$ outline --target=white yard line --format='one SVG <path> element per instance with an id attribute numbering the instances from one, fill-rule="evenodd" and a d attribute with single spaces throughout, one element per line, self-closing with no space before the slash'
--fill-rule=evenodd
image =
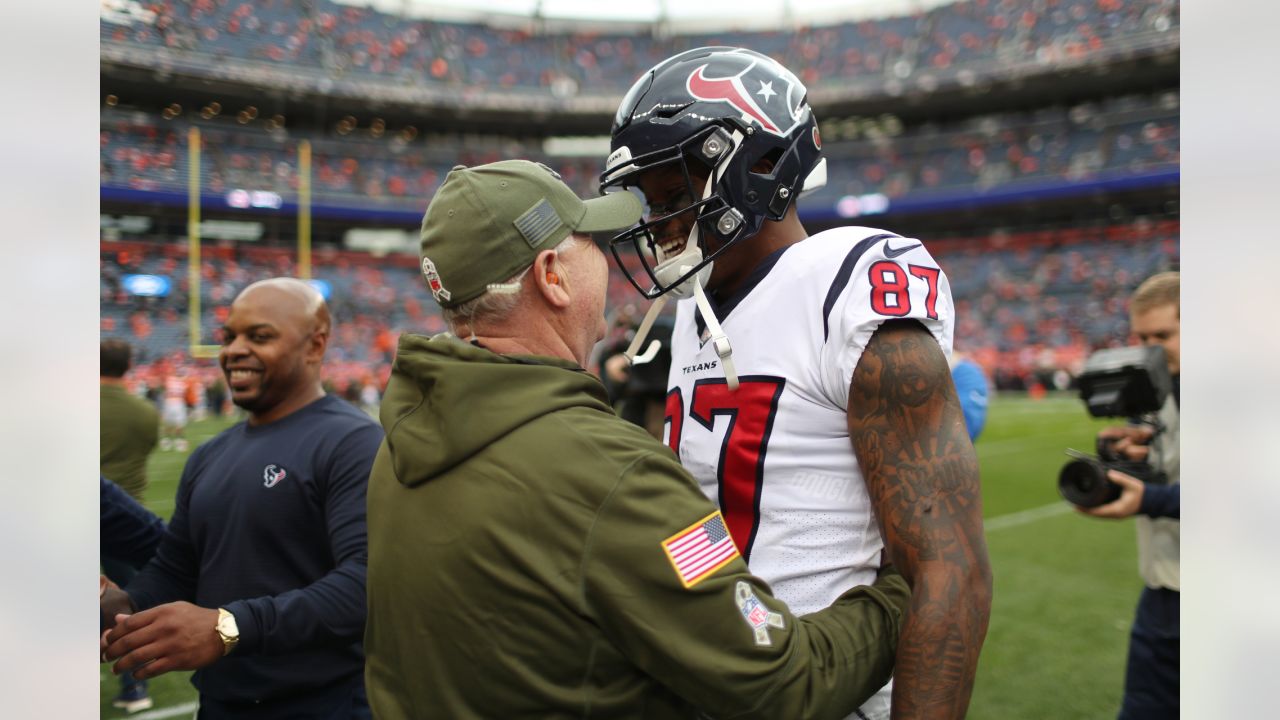
<path id="1" fill-rule="evenodd" d="M 985 530 L 989 532 L 1023 525 L 1046 518 L 1069 513 L 1073 510 L 1070 505 L 1064 501 L 1058 502 L 995 517 L 984 521 Z"/>
<path id="2" fill-rule="evenodd" d="M 193 715 L 199 706 L 199 702 L 193 701 L 175 706 L 150 710 L 139 714 L 128 716 L 129 720 L 161 720 L 183 715 Z"/>

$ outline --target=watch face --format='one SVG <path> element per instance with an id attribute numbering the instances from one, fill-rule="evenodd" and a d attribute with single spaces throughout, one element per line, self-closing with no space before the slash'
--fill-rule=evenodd
<path id="1" fill-rule="evenodd" d="M 219 633 L 229 638 L 233 638 L 238 637 L 238 628 L 235 621 L 234 616 L 228 613 L 220 617 L 216 626 Z"/>

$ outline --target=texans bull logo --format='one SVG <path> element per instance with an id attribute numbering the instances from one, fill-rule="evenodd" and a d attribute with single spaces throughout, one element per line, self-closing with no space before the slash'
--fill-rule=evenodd
<path id="1" fill-rule="evenodd" d="M 804 102 L 803 88 L 789 78 L 791 74 L 775 66 L 769 73 L 758 70 L 766 61 L 744 55 L 741 60 L 747 64 L 735 73 L 732 68 L 717 63 L 717 68 L 705 63 L 697 68 L 689 75 L 685 88 L 694 99 L 709 102 L 725 102 L 740 111 L 745 119 L 753 120 L 767 132 L 779 136 L 787 136 L 804 118 L 807 106 Z M 773 87 L 777 83 L 783 83 L 786 87 Z"/>
<path id="2" fill-rule="evenodd" d="M 286 477 L 287 473 L 285 469 L 274 464 L 270 464 L 264 468 L 263 478 L 265 487 L 270 488 L 276 485 Z"/>

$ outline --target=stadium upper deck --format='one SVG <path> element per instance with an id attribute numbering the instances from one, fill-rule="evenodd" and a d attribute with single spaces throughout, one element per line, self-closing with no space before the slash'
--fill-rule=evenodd
<path id="1" fill-rule="evenodd" d="M 110 63 L 322 94 L 430 104 L 514 109 L 533 107 L 561 112 L 611 113 L 622 91 L 646 68 L 681 49 L 714 44 L 743 45 L 771 55 L 800 74 L 816 104 L 886 93 L 894 95 L 916 89 L 928 91 L 950 84 L 975 87 L 997 76 L 1028 76 L 1177 49 L 1180 15 L 1177 0 L 967 0 L 900 17 L 768 31 L 727 31 L 661 35 L 657 28 L 632 25 L 612 30 L 595 22 L 590 29 L 541 31 L 532 19 L 516 27 L 402 18 L 371 9 L 335 4 L 329 0 L 248 2 L 220 0 L 164 1 L 144 7 L 134 3 L 104 5 L 100 34 L 103 59 Z"/>
<path id="2" fill-rule="evenodd" d="M 895 136 L 884 132 L 844 131 L 839 123 L 823 124 L 830 171 L 829 186 L 802 200 L 801 210 L 810 220 L 852 215 L 846 197 L 881 194 L 891 201 L 924 205 L 954 196 L 997 191 L 1012 192 L 1035 185 L 1144 178 L 1160 181 L 1179 167 L 1178 96 L 1175 92 L 1155 96 L 1134 96 L 1075 106 L 1044 108 L 1033 112 L 984 115 L 961 121 L 913 127 Z M 410 140 L 393 131 L 374 138 L 367 130 L 346 136 L 309 131 L 268 130 L 227 120 L 222 122 L 194 122 L 202 128 L 205 152 L 201 170 L 201 186 L 218 201 L 232 190 L 266 190 L 291 200 L 298 193 L 298 140 L 309 139 L 313 147 L 313 190 L 316 204 L 373 208 L 403 212 L 405 222 L 416 222 L 426 201 L 450 167 L 458 163 L 477 164 L 508 156 L 528 157 L 550 163 L 582 194 L 595 194 L 602 157 L 550 158 L 536 140 L 499 137 L 476 138 L 442 135 Z M 184 203 L 187 179 L 187 119 L 167 120 L 140 112 L 107 111 L 102 114 L 100 143 L 101 181 L 104 188 L 170 194 Z"/>

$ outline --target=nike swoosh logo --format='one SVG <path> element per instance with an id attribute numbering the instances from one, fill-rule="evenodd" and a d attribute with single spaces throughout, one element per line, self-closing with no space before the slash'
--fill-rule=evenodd
<path id="1" fill-rule="evenodd" d="M 888 258 L 895 258 L 911 250 L 920 247 L 920 243 L 915 244 L 896 249 L 892 248 L 887 241 L 884 250 L 884 256 Z"/>

